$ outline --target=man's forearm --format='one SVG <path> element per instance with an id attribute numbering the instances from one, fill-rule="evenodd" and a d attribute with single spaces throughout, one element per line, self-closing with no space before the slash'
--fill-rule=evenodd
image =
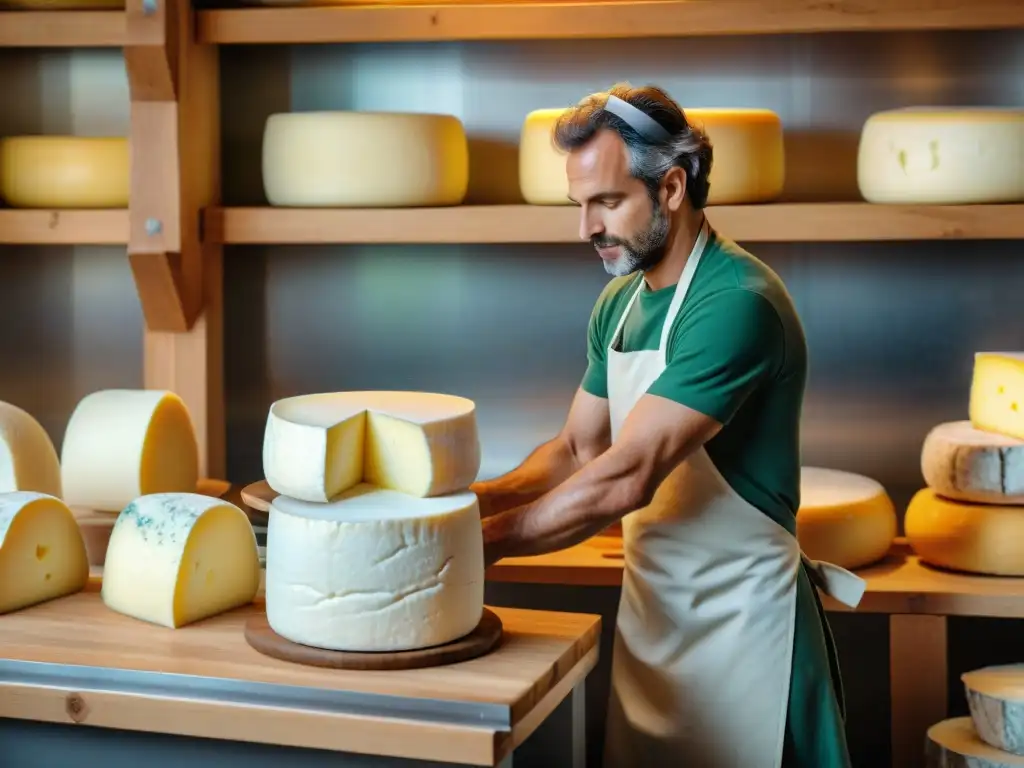
<path id="1" fill-rule="evenodd" d="M 575 457 L 568 443 L 561 435 L 536 448 L 517 468 L 500 477 L 475 483 L 469 488 L 479 497 L 481 516 L 486 517 L 532 502 L 567 479 L 578 468 Z"/>

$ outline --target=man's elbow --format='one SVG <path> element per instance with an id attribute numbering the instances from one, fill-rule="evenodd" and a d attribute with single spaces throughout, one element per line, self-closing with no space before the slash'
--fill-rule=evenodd
<path id="1" fill-rule="evenodd" d="M 647 506 L 653 498 L 659 484 L 652 471 L 642 466 L 634 466 L 619 473 L 610 481 L 606 490 L 602 495 L 604 503 L 599 505 L 601 521 L 610 524 L 629 513 Z"/>

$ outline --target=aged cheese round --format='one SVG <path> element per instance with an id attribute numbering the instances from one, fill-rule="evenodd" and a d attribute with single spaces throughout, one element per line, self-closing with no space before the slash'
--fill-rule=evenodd
<path id="1" fill-rule="evenodd" d="M 970 108 L 907 108 L 877 113 L 869 117 L 862 129 L 858 153 L 858 182 L 862 196 L 871 203 L 932 204 L 1008 203 L 1024 200 L 1024 175 L 1020 170 L 1024 165 L 1024 109 Z"/>
<path id="2" fill-rule="evenodd" d="M 63 496 L 62 492 L 60 463 L 54 446 L 47 432 L 32 415 L 20 408 L 8 403 L 0 402 L 0 492 L 17 491 L 34 491 L 59 498 Z"/>
<path id="3" fill-rule="evenodd" d="M 395 651 L 423 648 L 453 641 L 471 632 L 478 625 L 483 609 L 484 571 L 482 530 L 476 495 L 469 492 L 423 499 L 361 483 L 328 504 L 313 504 L 279 496 L 272 502 L 268 526 L 265 590 L 268 622 L 276 633 L 294 642 L 325 649 L 353 651 Z"/>
<path id="4" fill-rule="evenodd" d="M 129 141 L 123 138 L 46 136 L 0 137 L 0 197 L 8 206 L 16 208 L 125 208 L 129 203 Z"/>
<path id="5" fill-rule="evenodd" d="M 985 743 L 977 733 L 970 717 L 961 717 L 944 720 L 934 725 L 927 731 L 925 747 L 925 768 L 1011 768 L 1024 765 L 1024 757 L 1001 751 Z"/>
<path id="6" fill-rule="evenodd" d="M 351 112 L 284 113 L 271 115 L 266 122 L 263 140 L 262 170 L 265 192 L 270 205 L 301 207 L 399 207 L 460 205 L 468 189 L 468 142 L 461 122 L 455 116 L 436 114 Z"/>
<path id="7" fill-rule="evenodd" d="M 966 572 L 1004 576 L 1024 576 L 1024 510 L 1016 506 L 971 503 L 944 499 L 929 488 L 919 491 L 912 499 L 906 511 L 904 525 L 907 540 L 922 561 L 941 567 Z"/>
<path id="8" fill-rule="evenodd" d="M 1000 750 L 1018 755 L 1024 755 L 1024 664 L 1015 664 L 982 668 L 965 673 L 961 676 L 973 723 L 978 736 L 987 744 Z"/>
<path id="9" fill-rule="evenodd" d="M 922 472 L 927 485 L 939 495 L 949 499 L 981 503 L 1024 505 L 1024 440 L 974 428 L 968 420 L 941 424 L 932 429 L 924 440 L 921 459 Z"/>
<path id="10" fill-rule="evenodd" d="M 562 204 L 569 205 L 567 176 L 565 167 L 567 155 L 555 146 L 553 136 L 554 125 L 565 109 L 541 109 L 528 113 L 521 128 L 518 158 L 520 192 L 527 203 L 535 205 Z"/>

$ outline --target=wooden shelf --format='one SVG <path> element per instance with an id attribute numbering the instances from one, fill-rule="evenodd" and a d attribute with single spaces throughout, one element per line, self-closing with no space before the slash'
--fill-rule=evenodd
<path id="1" fill-rule="evenodd" d="M 213 208 L 205 211 L 206 238 L 226 244 L 485 243 L 578 243 L 578 210 L 573 206 L 510 206 L 465 206 L 445 208 L 369 209 Z M 932 206 L 886 206 L 863 203 L 780 203 L 765 205 L 711 207 L 708 213 L 711 223 L 734 240 L 746 242 L 813 242 L 965 239 L 1024 239 L 1024 205 Z"/>
<path id="2" fill-rule="evenodd" d="M 57 245 L 83 245 L 100 244 L 127 245 L 129 232 L 129 218 L 127 210 L 30 210 L 0 209 L 0 244 Z"/>
<path id="3" fill-rule="evenodd" d="M 124 11 L 0 11 L 0 47 L 119 47 L 124 44 L 126 31 L 126 17 Z"/>

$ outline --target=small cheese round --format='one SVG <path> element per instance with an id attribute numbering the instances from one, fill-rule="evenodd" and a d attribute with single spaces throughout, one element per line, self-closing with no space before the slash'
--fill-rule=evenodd
<path id="1" fill-rule="evenodd" d="M 980 503 L 1024 505 L 1024 440 L 974 428 L 968 420 L 940 424 L 932 429 L 924 440 L 921 459 L 922 472 L 926 483 L 939 495 L 949 499 Z"/>
<path id="2" fill-rule="evenodd" d="M 970 717 L 961 717 L 944 720 L 934 725 L 927 731 L 925 749 L 925 768 L 1010 768 L 1014 766 L 1024 766 L 1024 758 L 997 749 L 985 743 L 979 736 Z"/>
<path id="3" fill-rule="evenodd" d="M 967 672 L 961 676 L 974 725 L 978 735 L 985 743 L 1000 750 L 1018 755 L 1024 755 L 1024 664 L 1014 664 L 982 668 Z"/>
<path id="4" fill-rule="evenodd" d="M 455 116 L 435 114 L 352 112 L 313 112 L 272 114 L 267 120 L 263 138 L 262 170 L 265 193 L 270 205 L 306 207 L 399 207 L 459 205 L 468 190 L 469 168 L 468 142 L 462 124 Z"/>
<path id="5" fill-rule="evenodd" d="M 1004 576 L 1024 576 L 1024 511 L 1020 507 L 988 504 L 979 504 L 943 499 L 930 488 L 921 490 L 913 497 L 906 511 L 904 525 L 907 540 L 922 561 L 941 567 L 964 572 Z"/>
<path id="6" fill-rule="evenodd" d="M 35 418 L 21 408 L 5 402 L 0 402 L 0 492 L 18 491 L 33 491 L 61 498 L 62 494 L 60 461 L 54 446 L 48 434 Z"/>
<path id="7" fill-rule="evenodd" d="M 139 496 L 165 492 L 192 492 L 196 490 L 198 479 L 198 445 L 189 412 L 183 401 L 173 392 L 155 390 L 103 390 L 91 394 L 82 399 L 73 413 L 66 429 L 61 458 L 62 482 L 65 502 L 99 511 L 120 511 Z"/>
<path id="8" fill-rule="evenodd" d="M 558 118 L 567 110 L 561 109 L 541 109 L 530 112 L 526 117 L 521 128 L 518 158 L 519 184 L 521 193 L 526 203 L 534 205 L 571 204 L 568 194 L 568 182 L 566 174 L 566 154 L 554 145 L 553 131 Z"/>
<path id="9" fill-rule="evenodd" d="M 24 208 L 89 209 L 124 208 L 128 206 L 130 178 L 129 171 L 129 144 L 126 138 L 44 136 L 0 137 L 0 197 L 9 207 Z"/>
<path id="10" fill-rule="evenodd" d="M 863 126 L 858 151 L 858 183 L 862 195 L 868 202 L 892 204 L 940 204 L 1009 203 L 1024 200 L 1024 118 L 1024 109 L 978 108 L 910 108 L 881 112 L 870 116 Z"/>
<path id="11" fill-rule="evenodd" d="M 866 566 L 885 557 L 891 547 L 897 533 L 897 520 L 893 503 L 881 484 L 870 478 L 848 472 L 805 466 L 801 473 L 801 501 L 797 516 L 797 538 L 804 553 L 812 559 L 828 562 L 849 569 Z"/>
<path id="12" fill-rule="evenodd" d="M 280 496 L 272 502 L 268 524 L 265 591 L 268 622 L 276 633 L 296 643 L 331 650 L 384 652 L 424 648 L 451 642 L 470 633 L 479 623 L 483 609 L 484 581 L 483 539 L 477 497 L 471 492 L 423 499 L 360 484 L 328 504 L 312 504 Z"/>

